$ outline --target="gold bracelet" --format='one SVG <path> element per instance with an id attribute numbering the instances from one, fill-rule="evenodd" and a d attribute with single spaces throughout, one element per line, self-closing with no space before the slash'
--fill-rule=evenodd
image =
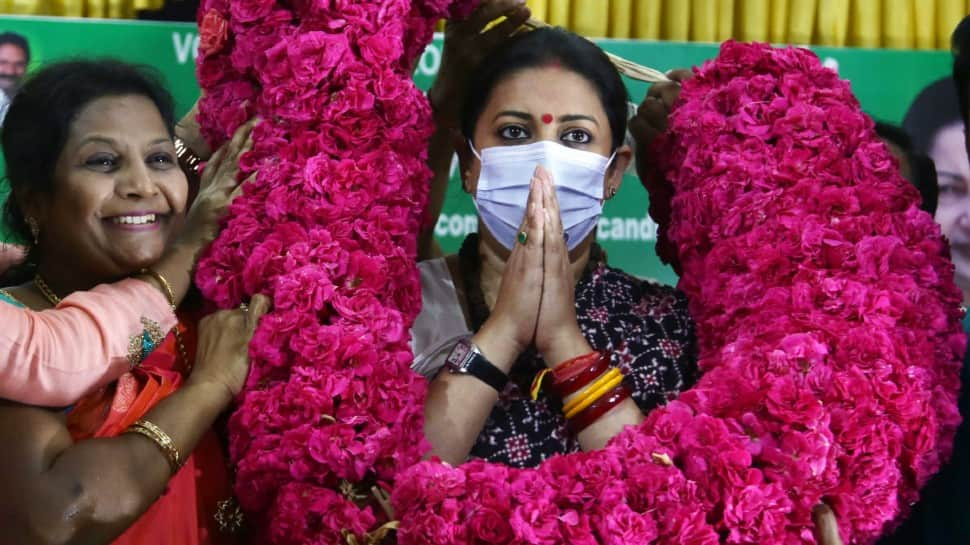
<path id="1" fill-rule="evenodd" d="M 177 307 L 174 292 L 169 282 L 161 274 L 154 270 L 149 268 L 146 268 L 139 271 L 139 274 L 151 276 L 153 278 L 158 282 L 167 298 L 173 312 L 175 312 Z"/>
<path id="2" fill-rule="evenodd" d="M 199 174 L 199 167 L 203 160 L 191 150 L 182 139 L 175 136 L 173 140 L 176 151 L 177 158 L 181 161 L 195 173 Z"/>
<path id="3" fill-rule="evenodd" d="M 177 308 L 174 292 L 169 282 L 161 274 L 151 268 L 146 268 L 139 271 L 139 274 L 151 276 L 159 283 L 170 304 L 172 312 L 175 313 Z M 187 369 L 191 369 L 191 362 L 189 361 L 187 351 L 177 322 L 173 330 L 176 341 L 178 351 Z"/>
<path id="4" fill-rule="evenodd" d="M 135 433 L 146 437 L 156 444 L 165 455 L 173 474 L 177 472 L 181 466 L 181 462 L 180 455 L 170 436 L 154 424 L 145 419 L 140 419 L 125 430 L 125 433 Z"/>

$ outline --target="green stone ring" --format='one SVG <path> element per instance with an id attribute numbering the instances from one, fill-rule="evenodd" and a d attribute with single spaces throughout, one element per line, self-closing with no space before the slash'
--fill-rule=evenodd
<path id="1" fill-rule="evenodd" d="M 520 231 L 518 234 L 517 239 L 519 243 L 525 245 L 527 241 L 528 237 L 527 233 L 524 231 Z"/>

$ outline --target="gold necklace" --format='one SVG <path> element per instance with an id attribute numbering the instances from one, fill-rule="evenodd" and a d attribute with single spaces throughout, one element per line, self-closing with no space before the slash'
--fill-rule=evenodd
<path id="1" fill-rule="evenodd" d="M 40 275 L 41 274 L 36 274 L 33 280 L 34 285 L 51 305 L 55 307 L 61 302 L 61 298 L 57 296 Z"/>

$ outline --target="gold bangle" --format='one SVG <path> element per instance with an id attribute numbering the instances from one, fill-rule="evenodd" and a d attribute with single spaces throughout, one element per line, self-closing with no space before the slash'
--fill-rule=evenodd
<path id="1" fill-rule="evenodd" d="M 613 367 L 599 377 L 591 384 L 583 390 L 575 397 L 565 404 L 562 410 L 564 413 L 568 413 L 584 399 L 590 394 L 598 390 L 601 386 L 615 377 L 621 374 L 620 369 Z"/>
<path id="2" fill-rule="evenodd" d="M 605 394 L 621 384 L 624 378 L 621 374 L 607 383 L 603 384 L 601 388 L 587 396 L 569 412 L 567 412 L 565 416 L 567 420 L 573 418 L 591 405 Z"/>
<path id="3" fill-rule="evenodd" d="M 135 433 L 146 437 L 156 444 L 166 457 L 173 474 L 177 472 L 181 466 L 181 461 L 179 452 L 170 436 L 153 423 L 145 419 L 140 419 L 125 430 L 125 433 Z"/>
<path id="4" fill-rule="evenodd" d="M 146 268 L 139 271 L 139 274 L 150 276 L 158 282 L 161 287 L 163 292 L 167 298 L 173 312 L 175 312 L 177 306 L 174 292 L 169 282 L 161 274 L 154 270 L 149 268 Z"/>
<path id="5" fill-rule="evenodd" d="M 140 270 L 138 274 L 147 275 L 155 279 L 160 285 L 171 307 L 172 312 L 175 313 L 177 309 L 176 299 L 171 284 L 161 274 L 154 270 L 149 268 Z M 185 364 L 187 369 L 191 369 L 191 362 L 189 361 L 187 351 L 177 322 L 172 331 L 175 337 L 178 351 Z"/>

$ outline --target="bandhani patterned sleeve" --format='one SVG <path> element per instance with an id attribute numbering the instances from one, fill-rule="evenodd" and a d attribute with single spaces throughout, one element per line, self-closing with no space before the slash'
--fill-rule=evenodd
<path id="1" fill-rule="evenodd" d="M 633 398 L 645 412 L 665 403 L 693 384 L 697 376 L 697 347 L 694 327 L 688 311 L 687 299 L 683 294 L 671 287 L 636 278 L 620 270 L 604 266 L 594 271 L 591 280 L 577 292 L 577 307 L 581 327 L 595 349 L 612 351 L 613 365 L 618 367 L 627 377 L 627 383 L 633 391 Z"/>

